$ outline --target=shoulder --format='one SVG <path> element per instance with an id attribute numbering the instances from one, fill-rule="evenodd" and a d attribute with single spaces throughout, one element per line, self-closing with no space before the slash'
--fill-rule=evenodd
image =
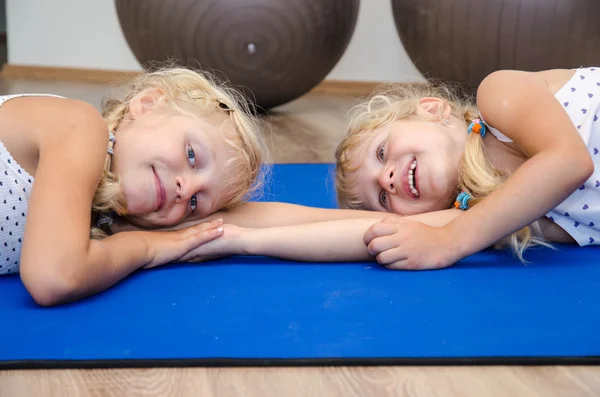
<path id="1" fill-rule="evenodd" d="M 511 120 L 517 120 L 523 115 L 528 113 L 535 106 L 536 102 L 543 98 L 552 98 L 552 94 L 539 76 L 532 72 L 527 72 L 515 70 L 501 70 L 492 73 L 485 78 L 477 89 L 477 105 L 484 119 L 491 124 L 497 126 L 510 124 Z"/>
<path id="2" fill-rule="evenodd" d="M 81 100 L 44 96 L 30 96 L 15 98 L 2 105 L 2 125 L 9 125 L 16 131 L 21 131 L 27 136 L 33 150 L 37 151 L 38 164 L 49 164 L 45 160 L 60 161 L 66 164 L 86 164 L 92 169 L 100 169 L 104 161 L 109 139 L 108 129 L 100 112 L 91 104 Z"/>
<path id="3" fill-rule="evenodd" d="M 570 128 L 570 120 L 555 95 L 556 78 L 552 77 L 552 71 L 532 72 L 513 70 L 501 70 L 490 74 L 482 82 L 478 88 L 477 95 L 477 106 L 482 116 L 488 124 L 501 131 L 511 139 L 520 138 L 532 131 L 540 134 L 547 129 L 542 127 Z"/>
<path id="4" fill-rule="evenodd" d="M 84 141 L 89 142 L 84 146 L 106 145 L 108 141 L 108 133 L 106 124 L 100 112 L 91 104 L 81 100 L 57 97 L 41 96 L 32 96 L 12 99 L 2 106 L 6 116 L 12 118 L 14 123 L 20 124 L 23 130 L 31 132 L 37 142 L 39 148 L 58 145 L 68 146 L 70 141 L 76 141 L 80 143 Z"/>
<path id="5" fill-rule="evenodd" d="M 103 118 L 99 111 L 91 104 L 81 100 L 62 98 L 37 98 L 44 101 L 32 105 L 35 109 L 46 120 L 50 126 L 59 127 L 62 133 L 67 134 L 75 132 L 84 132 L 92 135 L 101 134 L 106 136 L 107 132 L 107 128 Z"/>
<path id="6" fill-rule="evenodd" d="M 28 126 L 36 137 L 39 154 L 38 167 L 35 175 L 38 192 L 63 186 L 62 191 L 67 193 L 71 187 L 63 187 L 64 183 L 73 184 L 73 192 L 80 192 L 84 191 L 93 192 L 96 187 L 105 163 L 109 139 L 109 135 L 107 127 L 102 116 L 94 106 L 84 101 L 59 98 L 30 98 L 26 106 L 30 122 Z"/>
<path id="7" fill-rule="evenodd" d="M 103 124 L 103 118 L 99 111 L 91 104 L 82 100 L 54 96 L 33 95 L 29 96 L 16 96 L 2 104 L 1 109 L 4 117 L 20 118 L 23 124 L 35 124 L 44 125 L 50 127 L 57 125 L 71 124 L 75 122 L 98 126 Z"/>
<path id="8" fill-rule="evenodd" d="M 530 157 L 543 150 L 554 150 L 559 151 L 570 146 L 578 156 L 585 156 L 587 150 L 570 116 L 556 97 L 556 90 L 565 85 L 573 72 L 566 70 L 535 72 L 512 71 L 507 70 L 491 73 L 480 85 L 477 95 L 477 103 L 480 113 L 488 125 L 499 130 L 516 144 L 517 148 Z"/>
<path id="9" fill-rule="evenodd" d="M 37 155 L 44 155 L 48 150 L 61 149 L 71 146 L 75 150 L 84 150 L 90 156 L 90 150 L 97 150 L 99 157 L 102 148 L 106 149 L 108 142 L 108 130 L 103 118 L 99 111 L 90 103 L 80 100 L 40 94 L 24 94 L 13 96 L 0 105 L 0 127 L 7 140 L 12 136 L 14 141 L 26 146 Z"/>

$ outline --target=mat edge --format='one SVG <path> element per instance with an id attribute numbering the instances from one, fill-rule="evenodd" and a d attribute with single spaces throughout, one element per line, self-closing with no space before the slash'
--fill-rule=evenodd
<path id="1" fill-rule="evenodd" d="M 507 366 L 543 366 L 600 365 L 600 356 L 583 356 L 571 357 L 551 356 L 543 357 L 472 357 L 450 358 L 323 358 L 288 359 L 269 358 L 259 359 L 215 358 L 197 359 L 118 359 L 96 360 L 20 360 L 0 362 L 0 370 L 64 369 L 98 369 L 121 368 L 156 368 L 160 367 L 169 368 L 192 367 L 312 367 L 335 366 Z"/>

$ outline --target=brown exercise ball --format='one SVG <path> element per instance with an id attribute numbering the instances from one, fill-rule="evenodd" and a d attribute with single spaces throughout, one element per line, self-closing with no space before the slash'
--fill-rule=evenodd
<path id="1" fill-rule="evenodd" d="M 454 80 L 474 90 L 488 73 L 501 69 L 517 69 L 530 71 L 557 68 L 572 68 L 600 65 L 600 0 L 399 0 L 391 0 L 396 27 L 402 42 L 415 65 L 425 77 Z"/>
<path id="2" fill-rule="evenodd" d="M 258 106 L 267 109 L 286 103 L 306 93 L 323 80 L 341 58 L 352 36 L 358 15 L 359 0 L 179 0 L 175 1 L 153 0 L 115 0 L 120 23 L 128 44 L 143 67 L 147 67 L 152 61 L 174 60 L 186 66 L 197 66 L 221 74 L 236 88 L 240 89 Z"/>

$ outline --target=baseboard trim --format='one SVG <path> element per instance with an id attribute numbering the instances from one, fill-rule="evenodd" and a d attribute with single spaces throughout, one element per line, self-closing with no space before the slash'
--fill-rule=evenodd
<path id="1" fill-rule="evenodd" d="M 385 82 L 363 81 L 335 80 L 324 80 L 310 91 L 313 93 L 335 94 L 346 95 L 352 97 L 361 97 L 370 95 L 375 89 Z"/>
<path id="2" fill-rule="evenodd" d="M 110 83 L 124 78 L 133 77 L 141 73 L 136 71 L 125 71 L 78 68 L 40 66 L 22 65 L 16 64 L 4 64 L 0 76 L 8 78 L 25 78 L 45 80 L 56 80 L 82 82 L 106 83 Z"/>
<path id="3" fill-rule="evenodd" d="M 13 78 L 25 78 L 47 80 L 56 80 L 82 82 L 102 83 L 107 84 L 126 78 L 133 77 L 141 73 L 136 71 L 126 71 L 95 69 L 41 66 L 24 65 L 14 64 L 5 64 L 0 73 L 0 77 Z M 356 97 L 367 96 L 383 82 L 337 80 L 324 80 L 309 92 L 311 93 L 334 94 L 346 95 L 352 97 Z"/>

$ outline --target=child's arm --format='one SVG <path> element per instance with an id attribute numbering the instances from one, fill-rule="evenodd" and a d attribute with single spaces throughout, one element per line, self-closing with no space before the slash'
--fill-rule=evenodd
<path id="1" fill-rule="evenodd" d="M 490 75 L 481 85 L 478 91 L 478 105 L 485 120 L 513 140 L 529 158 L 523 165 L 518 168 L 502 186 L 472 208 L 466 211 L 443 228 L 427 228 L 415 223 L 412 228 L 407 224 L 407 238 L 399 249 L 405 258 L 398 266 L 442 267 L 451 265 L 458 260 L 488 247 L 507 236 L 537 220 L 565 199 L 583 183 L 593 172 L 594 166 L 587 148 L 562 106 L 548 89 L 544 81 L 534 74 L 512 71 L 502 71 Z M 432 244 L 433 238 L 438 238 L 436 243 Z"/>
<path id="2" fill-rule="evenodd" d="M 90 239 L 91 207 L 92 199 L 101 174 L 108 144 L 108 132 L 103 119 L 92 106 L 82 102 L 55 98 L 27 98 L 18 100 L 3 109 L 3 121 L 19 124 L 19 129 L 30 133 L 39 153 L 39 159 L 29 202 L 20 263 L 20 275 L 25 286 L 35 300 L 42 305 L 53 305 L 81 298 L 100 291 L 109 287 L 140 267 L 157 265 L 179 258 L 190 249 L 217 236 L 213 225 L 203 225 L 178 232 L 142 232 L 124 233 L 99 241 Z"/>
<path id="3" fill-rule="evenodd" d="M 363 219 L 346 219 L 298 225 L 251 229 L 241 228 L 236 225 L 225 225 L 224 235 L 219 239 L 211 242 L 191 251 L 182 259 L 190 261 L 201 260 L 209 258 L 236 254 L 270 256 L 288 260 L 305 261 L 325 261 L 329 262 L 373 260 L 374 256 L 369 251 L 365 242 L 365 234 L 372 225 L 382 222 L 379 218 L 365 218 Z M 403 219 L 407 219 L 433 226 L 441 226 L 446 224 L 452 219 L 461 214 L 459 210 L 451 209 L 405 217 L 389 214 L 385 221 L 392 223 Z"/>
<path id="4" fill-rule="evenodd" d="M 229 223 L 244 227 L 254 228 L 271 227 L 293 225 L 348 219 L 358 219 L 365 218 L 382 219 L 389 215 L 387 212 L 345 209 L 332 209 L 312 207 L 288 203 L 278 202 L 249 202 L 226 211 L 222 211 L 212 215 L 206 219 L 211 219 L 218 216 L 223 218 L 225 223 Z"/>

